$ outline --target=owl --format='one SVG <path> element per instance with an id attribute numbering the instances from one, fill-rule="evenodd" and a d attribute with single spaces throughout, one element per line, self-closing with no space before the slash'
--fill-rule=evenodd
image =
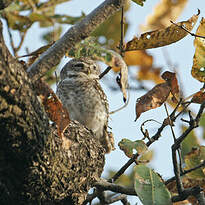
<path id="1" fill-rule="evenodd" d="M 109 108 L 107 98 L 99 83 L 100 68 L 98 64 L 92 60 L 88 58 L 81 58 L 79 59 L 73 59 L 68 62 L 62 69 L 60 73 L 60 80 L 57 86 L 57 95 L 60 99 L 64 107 L 68 110 L 70 119 L 78 121 L 92 131 L 105 149 L 107 153 L 114 149 L 114 141 L 111 133 L 107 132 L 109 112 L 108 110 Z"/>

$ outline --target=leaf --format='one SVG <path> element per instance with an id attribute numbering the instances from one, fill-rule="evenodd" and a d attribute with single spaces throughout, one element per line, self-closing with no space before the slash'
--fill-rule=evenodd
<path id="1" fill-rule="evenodd" d="M 192 76 L 201 82 L 205 82 L 205 38 L 196 37 L 194 41 L 194 45 L 196 49 L 195 48 L 195 53 L 193 59 L 193 64 L 191 74 L 192 72 Z M 205 36 L 205 18 L 202 18 L 200 22 L 200 24 L 198 28 L 197 27 L 196 35 Z"/>
<path id="2" fill-rule="evenodd" d="M 153 89 L 152 89 L 149 91 L 144 95 L 137 99 L 136 106 L 136 117 L 135 121 L 140 117 L 141 113 L 142 113 L 151 109 L 154 109 L 162 105 L 166 100 L 170 93 L 171 89 L 170 85 L 167 82 L 156 85 Z"/>
<path id="3" fill-rule="evenodd" d="M 100 41 L 98 42 L 102 45 L 105 45 L 112 49 L 115 49 L 117 45 L 118 45 L 120 41 L 120 37 L 121 27 L 120 23 L 121 19 L 121 11 L 117 12 L 111 17 L 107 19 L 107 20 L 97 27 L 97 28 L 92 34 L 92 36 L 97 37 L 99 41 L 100 39 L 100 38 L 104 37 L 104 41 Z M 124 20 L 124 27 L 125 35 L 129 25 L 126 20 L 125 18 Z M 126 5 L 124 6 L 124 10 L 125 12 L 129 9 L 130 5 L 130 1 L 126 1 Z"/>
<path id="4" fill-rule="evenodd" d="M 162 0 L 155 6 L 154 11 L 154 13 L 147 17 L 146 21 L 146 25 L 140 26 L 140 28 L 143 32 L 148 31 L 159 29 L 162 29 L 170 25 L 170 20 L 175 21 L 176 21 L 178 17 L 179 17 L 185 7 L 187 3 L 187 0 L 178 0 L 174 1 L 170 0 Z"/>
<path id="5" fill-rule="evenodd" d="M 148 32 L 147 32 L 143 34 L 138 38 L 136 37 L 134 38 L 126 44 L 125 51 L 139 50 L 146 49 L 155 48 L 165 46 L 176 42 L 180 40 L 185 37 L 188 33 L 179 27 L 179 26 L 183 26 L 189 31 L 191 31 L 196 22 L 198 18 L 198 15 L 193 15 L 189 20 L 180 22 L 176 25 L 172 24 L 172 25 L 164 29 Z"/>
<path id="6" fill-rule="evenodd" d="M 143 205 L 171 205 L 171 195 L 170 193 L 162 181 L 161 177 L 156 173 L 152 170 L 144 165 L 137 165 L 134 169 L 135 174 L 134 177 L 134 186 L 135 190 L 141 201 Z"/>
<path id="7" fill-rule="evenodd" d="M 205 113 L 203 113 L 200 119 L 200 126 L 201 126 L 203 130 L 203 134 L 202 132 L 203 136 L 203 139 L 205 139 Z"/>
<path id="8" fill-rule="evenodd" d="M 138 159 L 138 162 L 143 163 L 148 163 L 152 160 L 154 155 L 154 151 L 153 150 L 149 150 L 147 151 L 141 155 Z"/>
<path id="9" fill-rule="evenodd" d="M 181 146 L 181 151 L 182 159 L 184 160 L 185 155 L 189 153 L 189 151 L 190 153 L 193 147 L 197 147 L 199 146 L 199 142 L 195 132 L 194 130 L 190 132 L 186 138 L 182 141 Z M 188 127 L 182 127 L 182 131 L 184 132 L 187 128 Z"/>
<path id="10" fill-rule="evenodd" d="M 145 1 L 147 0 L 132 0 L 132 1 L 141 6 L 143 6 Z"/>
<path id="11" fill-rule="evenodd" d="M 195 167 L 201 163 L 202 163 L 205 158 L 205 146 L 202 146 L 192 149 L 192 151 L 185 156 L 185 165 L 186 163 L 185 170 L 190 169 Z M 199 168 L 199 169 L 193 171 L 187 174 L 187 176 L 188 178 L 201 180 L 205 179 L 205 173 L 203 172 L 203 168 Z"/>
<path id="12" fill-rule="evenodd" d="M 112 67 L 117 67 L 120 69 L 120 73 L 119 84 L 123 94 L 123 98 L 125 102 L 127 98 L 126 88 L 127 90 L 128 84 L 128 69 L 126 64 L 120 54 L 119 54 L 112 50 L 106 49 L 102 47 L 98 44 L 95 42 L 93 38 L 89 38 L 85 40 L 78 44 L 73 48 L 68 51 L 67 55 L 71 57 L 77 58 L 84 57 L 89 57 L 95 60 L 99 60 L 104 62 L 108 65 Z"/>
<path id="13" fill-rule="evenodd" d="M 145 141 L 140 140 L 132 141 L 128 139 L 122 139 L 118 144 L 118 145 L 123 152 L 124 150 L 124 152 L 127 157 L 131 158 L 133 154 L 133 150 L 136 150 L 138 154 L 142 154 L 143 153 L 148 149 L 145 143 L 143 142 Z"/>
<path id="14" fill-rule="evenodd" d="M 199 92 L 195 93 L 191 100 L 191 102 L 201 104 L 205 101 L 205 91 L 204 93 L 201 89 Z"/>
<path id="15" fill-rule="evenodd" d="M 68 126 L 70 121 L 69 116 L 69 114 L 66 108 L 64 108 L 61 102 L 50 87 L 45 83 L 41 81 L 40 81 L 37 86 L 38 90 L 38 95 L 40 95 L 43 104 L 46 112 L 51 121 L 55 122 L 57 126 L 58 134 L 59 136 L 63 138 L 63 134 L 65 130 Z"/>
<path id="16" fill-rule="evenodd" d="M 171 92 L 173 96 L 173 99 L 172 99 L 176 104 L 179 100 L 179 89 L 178 82 L 176 76 L 176 74 L 168 71 L 167 71 L 163 73 L 161 77 L 169 84 L 171 88 Z"/>

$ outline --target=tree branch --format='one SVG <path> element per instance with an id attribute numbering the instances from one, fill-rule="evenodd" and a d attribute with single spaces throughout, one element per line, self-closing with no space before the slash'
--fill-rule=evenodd
<path id="1" fill-rule="evenodd" d="M 45 74 L 50 69 L 58 64 L 67 51 L 77 43 L 86 38 L 102 23 L 108 18 L 114 14 L 117 11 L 125 4 L 126 0 L 105 0 L 104 2 L 95 9 L 89 14 L 81 21 L 73 26 L 57 41 L 45 52 L 40 56 L 38 60 L 31 65 L 27 70 L 30 77 L 31 78 L 35 81 L 37 80 Z"/>

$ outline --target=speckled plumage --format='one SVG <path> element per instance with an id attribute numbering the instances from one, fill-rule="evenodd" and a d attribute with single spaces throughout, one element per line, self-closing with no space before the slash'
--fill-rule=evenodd
<path id="1" fill-rule="evenodd" d="M 108 109 L 109 109 L 107 98 L 99 83 L 99 79 L 100 69 L 98 65 L 92 60 L 87 58 L 83 58 L 79 59 L 73 59 L 68 62 L 62 69 L 60 75 L 61 79 L 57 86 L 57 94 L 63 104 L 67 108 L 71 120 L 76 120 L 87 127 L 87 128 L 91 129 L 106 150 L 106 152 L 110 152 L 114 147 L 114 143 L 112 137 L 107 130 L 109 113 Z"/>

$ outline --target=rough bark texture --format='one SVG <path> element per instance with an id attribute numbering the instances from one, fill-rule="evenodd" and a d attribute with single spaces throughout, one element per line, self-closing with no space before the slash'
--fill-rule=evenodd
<path id="1" fill-rule="evenodd" d="M 37 80 L 49 70 L 53 67 L 57 65 L 68 50 L 72 48 L 74 45 L 87 37 L 102 23 L 111 16 L 117 11 L 125 4 L 126 0 L 106 0 L 99 6 L 88 15 L 81 21 L 70 28 L 58 41 L 54 43 L 52 47 L 51 47 L 39 57 L 39 59 L 29 67 L 28 72 L 30 77 L 35 81 Z"/>
<path id="2" fill-rule="evenodd" d="M 99 143 L 95 141 L 93 134 L 83 126 L 76 122 L 71 122 L 66 133 L 68 143 L 64 141 L 56 135 L 56 129 L 50 126 L 47 116 L 37 98 L 34 87 L 28 77 L 23 65 L 11 56 L 4 43 L 2 35 L 2 25 L 0 25 L 0 205 L 25 204 L 80 204 L 85 198 L 89 189 L 101 174 L 104 164 L 104 150 Z"/>

